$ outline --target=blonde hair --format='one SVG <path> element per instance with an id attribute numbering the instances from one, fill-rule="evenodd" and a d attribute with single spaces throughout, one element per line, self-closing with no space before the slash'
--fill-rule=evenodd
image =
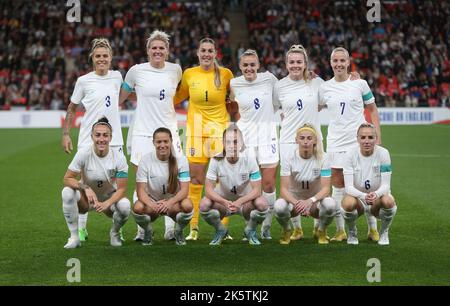
<path id="1" fill-rule="evenodd" d="M 158 30 L 154 30 L 149 36 L 146 42 L 146 48 L 149 49 L 151 42 L 153 42 L 155 40 L 159 40 L 165 43 L 167 49 L 169 49 L 170 35 L 169 36 L 166 32 Z"/>
<path id="2" fill-rule="evenodd" d="M 218 89 L 221 87 L 220 68 L 220 67 L 216 59 L 215 58 L 213 63 L 214 67 L 214 83 L 217 89 Z M 215 50 L 216 50 L 215 42 L 213 39 L 209 38 L 204 38 L 200 40 L 199 45 L 199 49 L 200 47 L 200 45 L 204 43 L 209 43 L 213 45 Z"/>
<path id="3" fill-rule="evenodd" d="M 149 36 L 146 42 L 146 47 L 147 51 L 149 49 L 152 42 L 156 40 L 162 41 L 165 45 L 167 50 L 169 50 L 170 42 L 170 34 L 169 36 L 166 32 L 158 30 L 154 30 Z M 166 61 L 168 58 L 168 53 L 166 56 Z"/>
<path id="4" fill-rule="evenodd" d="M 92 58 L 96 49 L 101 47 L 106 48 L 109 52 L 111 58 L 111 60 L 113 55 L 112 48 L 108 39 L 106 38 L 97 38 L 92 40 L 90 53 L 89 54 L 89 59 L 92 63 L 94 66 L 93 62 L 94 62 Z M 95 65 L 94 68 L 95 70 Z"/>
<path id="5" fill-rule="evenodd" d="M 357 135 L 359 135 L 360 130 L 364 128 L 371 128 L 376 138 L 377 137 L 378 137 L 375 125 L 372 124 L 367 122 L 362 123 L 360 126 L 359 126 L 357 131 Z"/>
<path id="6" fill-rule="evenodd" d="M 298 127 L 296 134 L 296 138 L 298 137 L 301 132 L 306 131 L 312 132 L 314 136 L 316 139 L 316 144 L 314 145 L 313 152 L 314 157 L 318 160 L 321 161 L 323 160 L 323 156 L 324 154 L 323 149 L 321 144 L 319 144 L 319 139 L 317 135 L 317 131 L 313 125 L 309 123 L 306 123 L 299 128 Z"/>
<path id="7" fill-rule="evenodd" d="M 343 52 L 346 56 L 349 61 L 350 57 L 349 53 L 345 48 L 341 47 L 336 47 L 338 48 L 333 49 L 331 54 L 330 57 L 330 61 L 331 59 L 336 52 Z"/>
<path id="8" fill-rule="evenodd" d="M 288 61 L 288 56 L 293 53 L 303 54 L 305 61 L 305 68 L 303 72 L 303 78 L 305 81 L 309 81 L 310 77 L 309 75 L 308 64 L 308 57 L 306 49 L 301 45 L 299 44 L 297 45 L 292 45 L 286 53 L 285 58 L 286 56 L 286 64 Z"/>
<path id="9" fill-rule="evenodd" d="M 257 59 L 259 63 L 259 57 L 256 51 L 252 49 L 248 49 L 246 50 L 240 55 L 239 59 L 240 61 L 243 57 L 248 56 L 255 56 Z"/>

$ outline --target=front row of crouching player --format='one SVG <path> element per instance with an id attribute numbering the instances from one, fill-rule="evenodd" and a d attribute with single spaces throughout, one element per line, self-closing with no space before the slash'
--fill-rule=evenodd
<path id="1" fill-rule="evenodd" d="M 188 162 L 185 156 L 177 157 L 173 152 L 171 131 L 165 128 L 156 129 L 153 135 L 154 149 L 140 160 L 136 177 L 137 197 L 131 212 L 130 203 L 126 196 L 128 166 L 121 150 L 111 149 L 112 128 L 106 118 L 101 118 L 92 126 L 91 135 L 93 146 L 77 152 L 64 177 L 64 187 L 62 191 L 63 211 L 71 236 L 64 248 L 68 249 L 80 247 L 78 232 L 78 214 L 92 209 L 111 217 L 110 244 L 114 246 L 122 246 L 121 229 L 132 212 L 137 224 L 145 230 L 143 245 L 153 245 L 152 223 L 161 215 L 171 217 L 175 222 L 175 244 L 186 245 L 183 230 L 192 218 L 193 206 L 188 196 L 190 178 Z M 328 244 L 327 227 L 334 219 L 336 211 L 340 209 L 348 227 L 348 244 L 358 244 L 356 219 L 366 211 L 381 219 L 380 245 L 389 245 L 388 231 L 397 210 L 394 198 L 390 193 L 391 163 L 388 150 L 376 145 L 377 134 L 373 125 L 364 122 L 359 128 L 357 134 L 358 146 L 346 153 L 344 171 L 346 194 L 339 206 L 330 196 L 331 182 L 331 167 L 326 154 L 318 144 L 319 138 L 314 126 L 306 123 L 296 131 L 296 149 L 281 158 L 280 183 L 280 197 L 274 207 L 276 217 L 282 228 L 280 244 L 286 245 L 290 243 L 292 231 L 290 219 L 296 215 L 315 217 L 314 235 L 320 244 Z M 223 152 L 210 161 L 206 177 L 205 195 L 200 204 L 200 212 L 205 221 L 216 229 L 210 245 L 220 245 L 229 232 L 220 220 L 225 217 L 238 213 L 244 217 L 246 225 L 244 232 L 245 238 L 250 245 L 260 245 L 256 229 L 264 220 L 269 209 L 268 201 L 261 195 L 261 176 L 256 159 L 245 148 L 241 131 L 232 123 L 223 133 Z"/>

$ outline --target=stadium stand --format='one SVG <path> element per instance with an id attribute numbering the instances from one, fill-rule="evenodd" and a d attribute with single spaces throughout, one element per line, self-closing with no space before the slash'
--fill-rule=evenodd
<path id="1" fill-rule="evenodd" d="M 90 42 L 94 37 L 103 36 L 110 39 L 114 50 L 113 67 L 124 74 L 130 66 L 146 61 L 145 40 L 148 33 L 157 28 L 172 34 L 170 61 L 179 62 L 183 69 L 194 65 L 197 61 L 195 53 L 198 41 L 205 36 L 213 37 L 219 45 L 219 58 L 224 66 L 237 70 L 232 64 L 236 62 L 232 57 L 244 50 L 244 45 L 254 48 L 259 52 L 264 67 L 280 78 L 287 74 L 284 65 L 284 53 L 292 43 L 301 43 L 309 50 L 312 69 L 324 79 L 330 78 L 332 73 L 328 60 L 331 50 L 337 46 L 343 46 L 350 50 L 353 60 L 352 69 L 360 72 L 373 89 L 379 106 L 450 106 L 449 13 L 448 1 L 382 1 L 381 23 L 369 23 L 366 19 L 367 10 L 366 1 L 286 0 L 260 1 L 256 0 L 238 1 L 183 1 L 179 2 L 118 0 L 110 1 L 82 1 L 82 22 L 69 23 L 66 19 L 67 8 L 64 1 L 53 0 L 49 1 L 3 0 L 0 4 L 0 108 L 6 110 L 13 106 L 22 105 L 28 109 L 65 109 L 77 77 L 91 70 L 87 58 Z M 243 31 L 238 28 L 232 28 L 226 14 L 228 7 L 245 12 L 250 41 L 240 43 L 238 50 L 231 50 L 230 31 Z"/>
<path id="2" fill-rule="evenodd" d="M 82 22 L 67 23 L 66 16 L 69 8 L 65 6 L 65 1 L 43 1 L 5 0 L 0 2 L 0 29 L 0 107 L 7 110 L 12 105 L 23 105 L 29 109 L 66 109 L 77 76 L 87 73 L 91 68 L 88 62 L 88 55 L 91 39 L 101 36 L 110 39 L 114 51 L 113 66 L 124 74 L 132 65 L 146 61 L 145 41 L 149 33 L 155 29 L 160 29 L 172 34 L 170 60 L 180 63 L 183 69 L 191 66 L 197 62 L 196 51 L 198 41 L 202 38 L 208 36 L 216 40 L 219 46 L 219 58 L 226 67 L 231 60 L 231 53 L 227 52 L 230 25 L 224 14 L 225 6 L 223 1 L 199 1 L 181 2 L 116 0 L 112 1 L 82 1 Z"/>
<path id="3" fill-rule="evenodd" d="M 260 51 L 262 60 L 266 68 L 280 78 L 287 75 L 284 64 L 284 54 L 291 44 L 302 44 L 309 50 L 312 69 L 325 80 L 333 76 L 329 63 L 329 55 L 334 47 L 343 46 L 349 50 L 353 58 L 352 69 L 359 71 L 374 90 L 378 106 L 448 106 L 450 76 L 449 45 L 450 27 L 449 23 L 450 7 L 447 1 L 381 1 L 381 23 L 371 23 L 367 21 L 367 1 L 332 1 L 320 0 L 300 1 L 296 0 L 282 1 L 264 1 L 250 0 L 246 2 L 245 9 L 250 36 L 250 46 Z"/>

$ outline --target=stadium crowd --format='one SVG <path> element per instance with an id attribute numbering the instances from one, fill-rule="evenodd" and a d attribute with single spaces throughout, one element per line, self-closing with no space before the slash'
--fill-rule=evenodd
<path id="1" fill-rule="evenodd" d="M 114 1 L 82 2 L 81 11 L 82 21 L 70 23 L 65 19 L 69 9 L 64 1 L 41 1 L 7 0 L 0 3 L 0 78 L 0 107 L 7 110 L 12 105 L 23 105 L 30 109 L 66 109 L 77 77 L 90 71 L 91 67 L 87 60 L 92 39 L 96 37 L 105 37 L 110 40 L 114 51 L 113 68 L 120 70 L 123 76 L 132 65 L 146 61 L 145 42 L 150 32 L 155 29 L 165 30 L 172 35 L 170 61 L 178 62 L 184 69 L 193 65 L 197 60 L 195 53 L 198 41 L 205 36 L 213 37 L 219 46 L 218 57 L 226 67 L 231 61 L 231 51 L 229 41 L 230 24 L 224 15 L 224 1 L 163 2 L 165 1 L 139 2 L 130 0 Z"/>
<path id="2" fill-rule="evenodd" d="M 232 68 L 232 52 L 229 39 L 230 23 L 226 16 L 227 1 L 155 2 L 140 2 L 129 0 L 82 3 L 82 23 L 69 23 L 66 19 L 67 8 L 63 0 L 42 1 L 4 0 L 0 4 L 0 109 L 8 109 L 13 105 L 23 105 L 30 109 L 65 109 L 77 77 L 89 71 L 88 52 L 90 43 L 93 38 L 102 36 L 110 39 L 114 50 L 113 67 L 120 70 L 124 76 L 131 66 L 145 61 L 145 39 L 150 31 L 157 28 L 164 30 L 172 35 L 170 60 L 178 63 L 185 69 L 195 64 L 197 43 L 203 37 L 208 36 L 214 38 L 218 44 L 218 58 L 224 66 Z M 373 89 L 379 106 L 450 106 L 449 9 L 446 1 L 383 1 L 380 23 L 369 23 L 366 19 L 367 10 L 366 1 L 336 1 L 314 0 L 265 1 L 247 0 L 244 4 L 250 38 L 249 46 L 259 51 L 264 67 L 280 78 L 287 74 L 284 64 L 284 54 L 292 43 L 301 43 L 309 50 L 312 69 L 325 80 L 332 76 L 328 57 L 333 47 L 340 45 L 349 49 L 353 58 L 353 69 L 359 71 Z"/>
<path id="3" fill-rule="evenodd" d="M 350 50 L 353 60 L 352 69 L 360 72 L 362 77 L 368 81 L 376 96 L 377 105 L 386 107 L 401 106 L 449 106 L 450 65 L 449 54 L 450 47 L 449 43 L 450 27 L 449 22 L 450 8 L 447 1 L 381 1 L 381 23 L 369 23 L 366 18 L 369 8 L 364 1 L 333 1 L 319 0 L 301 1 L 297 0 L 283 1 L 276 0 L 268 1 L 248 0 L 245 7 L 250 39 L 250 46 L 259 50 L 265 67 L 279 78 L 287 75 L 284 63 L 284 54 L 291 44 L 301 43 L 309 50 L 312 67 L 316 73 L 325 79 L 329 79 L 332 75 L 329 59 L 329 55 L 332 49 L 340 45 Z"/>

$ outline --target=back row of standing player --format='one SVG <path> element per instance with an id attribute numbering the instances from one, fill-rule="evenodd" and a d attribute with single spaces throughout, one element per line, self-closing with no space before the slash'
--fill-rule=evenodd
<path id="1" fill-rule="evenodd" d="M 293 45 L 286 54 L 287 77 L 279 81 L 269 72 L 258 73 L 259 63 L 257 53 L 250 49 L 240 57 L 240 66 L 243 76 L 234 79 L 231 71 L 217 65 L 214 41 L 208 38 L 201 40 L 198 49 L 199 66 L 187 69 L 183 74 L 180 66 L 166 61 L 169 51 L 169 37 L 165 32 L 154 31 L 147 41 L 147 51 L 149 62 L 133 66 L 128 72 L 123 83 L 119 72 L 109 70 L 112 57 L 112 50 L 107 39 L 94 40 L 90 56 L 94 66 L 94 71 L 78 79 L 68 109 L 63 135 L 63 147 L 69 153 L 72 148 L 69 133 L 70 123 L 77 104 L 84 103 L 86 113 L 80 131 L 78 150 L 90 145 L 89 130 L 97 118 L 107 115 L 114 130 L 111 145 L 119 150 L 123 146 L 118 109 L 118 105 L 124 102 L 130 93 L 134 91 L 137 97 L 137 106 L 133 123 L 128 135 L 127 146 L 131 151 L 131 161 L 136 171 L 141 158 L 154 149 L 152 135 L 157 128 L 166 127 L 171 131 L 176 156 L 182 155 L 174 104 L 189 98 L 186 137 L 186 152 L 191 180 L 189 184 L 189 195 L 194 207 L 194 215 L 191 221 L 191 231 L 187 239 L 195 241 L 198 237 L 198 222 L 199 206 L 209 158 L 222 151 L 222 133 L 229 121 L 225 103 L 227 94 L 231 91 L 231 99 L 238 102 L 240 117 L 238 124 L 249 152 L 253 153 L 257 160 L 262 176 L 263 195 L 272 211 L 276 200 L 275 193 L 276 170 L 279 161 L 278 144 L 282 163 L 296 149 L 296 130 L 306 123 L 310 123 L 318 135 L 319 145 L 322 141 L 318 113 L 323 106 L 329 109 L 331 118 L 327 140 L 333 190 L 333 197 L 337 203 L 341 203 L 344 194 L 343 163 L 343 154 L 356 145 L 356 130 L 364 121 L 363 110 L 365 106 L 369 111 L 378 136 L 378 145 L 381 141 L 378 114 L 370 89 L 364 80 L 350 80 L 348 72 L 350 61 L 348 52 L 342 48 L 335 49 L 331 55 L 331 63 L 334 73 L 334 78 L 326 82 L 318 77 L 311 78 L 308 68 L 308 58 L 306 50 L 300 45 Z M 346 238 L 340 206 L 336 206 L 336 219 L 337 229 L 334 240 L 341 241 Z M 274 113 L 274 107 L 282 109 L 281 134 L 278 143 Z M 378 241 L 375 219 L 368 210 L 369 237 Z M 270 239 L 271 213 L 267 213 L 262 228 L 261 237 Z M 299 218 L 293 220 L 295 229 L 289 238 L 298 239 L 303 235 Z M 165 238 L 170 239 L 173 235 L 173 223 L 167 217 Z M 86 235 L 85 222 L 81 217 L 80 236 Z M 143 240 L 144 230 L 135 237 Z M 139 200 L 135 192 L 133 203 Z"/>

